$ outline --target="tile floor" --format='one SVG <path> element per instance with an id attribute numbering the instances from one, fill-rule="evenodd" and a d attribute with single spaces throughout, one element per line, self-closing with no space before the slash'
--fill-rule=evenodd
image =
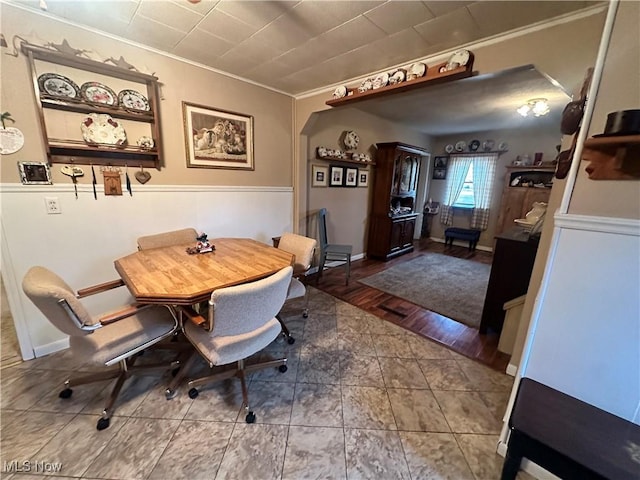
<path id="1" fill-rule="evenodd" d="M 298 304 L 287 306 L 284 319 L 297 340 L 292 346 L 279 339 L 260 354 L 259 358 L 286 354 L 290 366 L 285 374 L 273 369 L 253 373 L 248 394 L 258 420 L 250 426 L 244 422 L 239 381 L 229 380 L 203 389 L 193 401 L 182 388 L 173 400 L 165 400 L 164 389 L 170 377 L 134 377 L 126 383 L 109 428 L 99 432 L 95 427 L 107 388 L 107 383 L 75 388 L 72 398 L 63 401 L 57 395 L 67 374 L 87 369 L 66 351 L 1 369 L 1 478 L 16 480 L 41 479 L 45 468 L 49 479 L 70 478 L 95 479 L 336 479 L 410 479 L 493 480 L 499 478 L 502 462 L 495 450 L 512 379 L 310 287 L 310 317 L 302 320 Z M 12 462 L 30 461 L 31 473 L 11 471 Z M 519 479 L 532 478 L 520 471 Z M 58 462 L 62 469 L 53 474 Z"/>

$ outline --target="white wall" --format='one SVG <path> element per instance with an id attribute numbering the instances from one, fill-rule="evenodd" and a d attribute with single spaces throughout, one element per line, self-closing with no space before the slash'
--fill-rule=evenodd
<path id="1" fill-rule="evenodd" d="M 91 186 L 80 185 L 77 201 L 70 185 L 33 186 L 6 184 L 0 185 L 2 240 L 2 273 L 18 334 L 28 338 L 36 357 L 66 347 L 66 337 L 53 327 L 23 294 L 20 287 L 24 274 L 32 265 L 41 265 L 59 273 L 74 290 L 118 278 L 113 261 L 136 250 L 136 240 L 139 236 L 186 227 L 193 227 L 208 234 L 211 239 L 223 237 L 249 237 L 271 245 L 271 238 L 292 229 L 293 190 L 289 187 L 210 187 L 204 186 L 138 185 L 133 181 L 133 196 L 129 196 L 123 185 L 124 196 L 104 196 L 102 187 L 98 187 L 98 199 L 94 200 Z M 115 309 L 130 298 L 126 289 L 122 288 L 115 292 L 87 299 L 86 304 L 93 313 Z M 46 215 L 44 196 L 58 197 L 62 213 L 58 215 Z"/>

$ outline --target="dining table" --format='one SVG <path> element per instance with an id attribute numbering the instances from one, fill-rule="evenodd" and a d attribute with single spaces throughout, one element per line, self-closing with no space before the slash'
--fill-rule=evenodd
<path id="1" fill-rule="evenodd" d="M 218 238 L 209 241 L 215 250 L 205 253 L 191 253 L 195 244 L 184 244 L 158 248 L 140 250 L 114 261 L 115 269 L 137 302 L 147 304 L 182 305 L 192 305 L 208 300 L 214 290 L 221 288 L 255 281 L 273 274 L 294 263 L 294 255 L 261 242 L 247 238 Z"/>

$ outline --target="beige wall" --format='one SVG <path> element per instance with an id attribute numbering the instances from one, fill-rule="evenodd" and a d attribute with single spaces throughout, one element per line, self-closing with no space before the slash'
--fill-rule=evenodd
<path id="1" fill-rule="evenodd" d="M 64 38 L 75 48 L 87 49 L 94 60 L 102 61 L 110 57 L 118 58 L 122 56 L 144 73 L 153 73 L 162 83 L 160 108 L 165 155 L 163 168 L 159 171 L 153 170 L 150 184 L 292 186 L 292 160 L 293 98 L 162 55 L 158 54 L 38 15 L 20 10 L 2 3 L 2 32 L 9 41 L 16 34 L 40 46 L 48 42 L 61 43 Z M 255 171 L 237 171 L 217 169 L 187 168 L 182 117 L 182 101 L 203 105 L 254 116 L 254 129 Z M 26 58 L 21 55 L 16 58 L 2 54 L 2 111 L 10 111 L 16 123 L 12 125 L 21 129 L 25 136 L 25 147 L 17 153 L 5 156 L 1 165 L 2 182 L 20 182 L 15 161 L 44 161 L 45 157 Z M 60 165 L 53 165 L 53 183 L 70 181 L 60 173 Z M 91 183 L 91 176 L 86 174 L 79 183 Z M 58 67 L 53 66 L 49 71 L 55 72 Z"/>
<path id="2" fill-rule="evenodd" d="M 560 83 L 568 91 L 573 91 L 576 85 L 580 85 L 587 68 L 594 65 L 605 15 L 605 11 L 593 15 L 518 36 L 513 36 L 498 43 L 469 47 L 475 54 L 474 70 L 481 74 L 495 72 L 514 67 L 531 64 Z M 298 177 L 298 196 L 301 219 L 305 216 L 306 211 L 311 209 L 305 203 L 310 196 L 301 195 L 311 177 L 306 170 L 308 162 L 309 149 L 318 145 L 307 145 L 307 138 L 315 135 L 316 122 L 307 123 L 315 112 L 328 110 L 325 101 L 331 98 L 331 92 L 325 92 L 296 102 L 296 141 L 300 142 L 296 151 L 299 156 L 296 160 L 300 169 Z M 513 148 L 522 148 L 522 153 L 530 153 L 539 150 L 530 144 L 544 143 L 545 158 L 549 159 L 554 153 L 554 146 L 559 143 L 560 134 L 558 125 L 557 135 L 548 129 L 536 135 L 532 143 L 525 139 L 525 134 L 513 142 Z M 357 238 L 360 234 L 355 236 L 347 233 L 354 224 L 359 231 L 364 223 L 364 216 L 356 220 L 350 215 L 335 221 L 334 230 L 344 237 Z M 359 131 L 376 131 L 375 123 L 380 124 L 381 118 L 371 117 L 372 126 L 364 123 L 349 126 Z M 492 235 L 487 231 L 481 240 L 481 244 L 486 246 L 490 244 Z M 383 139 L 372 139 L 373 143 L 383 141 L 402 141 L 402 138 L 390 138 L 386 134 Z M 348 107 L 332 108 L 327 115 L 337 115 Z M 336 128 L 334 134 L 335 142 L 343 129 Z M 505 131 L 504 135 L 516 139 L 517 134 Z M 433 152 L 442 152 L 442 145 L 433 147 Z M 490 133 L 497 140 L 496 135 L 502 135 L 501 131 Z M 362 210 L 363 216 L 367 210 Z M 335 124 L 341 123 L 338 119 Z"/>

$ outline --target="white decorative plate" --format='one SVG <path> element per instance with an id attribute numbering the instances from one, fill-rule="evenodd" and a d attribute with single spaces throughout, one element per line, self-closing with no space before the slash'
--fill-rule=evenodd
<path id="1" fill-rule="evenodd" d="M 405 81 L 406 77 L 406 71 L 402 69 L 399 69 L 392 74 L 389 79 L 389 84 L 396 84 Z"/>
<path id="2" fill-rule="evenodd" d="M 452 153 L 454 150 L 454 146 L 451 144 L 447 144 L 444 149 L 446 153 Z"/>
<path id="3" fill-rule="evenodd" d="M 342 98 L 346 96 L 348 92 L 348 90 L 346 86 L 340 86 L 335 89 L 333 94 L 333 98 L 337 99 Z"/>
<path id="4" fill-rule="evenodd" d="M 109 105 L 117 105 L 117 98 L 115 92 L 107 86 L 97 82 L 86 82 L 81 87 L 81 95 L 84 100 L 88 102 Z"/>
<path id="5" fill-rule="evenodd" d="M 73 81 L 66 77 L 55 73 L 46 73 L 38 76 L 38 84 L 41 92 L 56 97 L 77 98 L 79 95 L 79 88 Z"/>
<path id="6" fill-rule="evenodd" d="M 413 79 L 421 77 L 425 75 L 426 71 L 426 64 L 425 64 L 421 62 L 415 62 L 411 67 L 409 71 L 408 79 Z"/>
<path id="7" fill-rule="evenodd" d="M 373 80 L 370 78 L 368 78 L 364 80 L 358 88 L 359 93 L 363 93 L 373 88 Z"/>
<path id="8" fill-rule="evenodd" d="M 373 89 L 377 89 L 386 86 L 389 82 L 389 74 L 387 73 L 384 73 L 377 75 L 373 81 L 372 86 Z"/>
<path id="9" fill-rule="evenodd" d="M 92 113 L 87 115 L 81 124 L 82 135 L 85 142 L 92 144 L 100 144 L 120 146 L 124 145 L 127 139 L 125 131 L 120 123 L 107 114 L 100 114 Z"/>
<path id="10" fill-rule="evenodd" d="M 154 143 L 153 139 L 149 136 L 141 136 L 136 142 L 138 146 L 143 147 L 141 148 L 149 149 L 154 147 Z"/>
<path id="11" fill-rule="evenodd" d="M 123 90 L 119 92 L 118 97 L 119 104 L 123 107 L 134 110 L 141 111 L 150 111 L 150 106 L 146 97 L 145 97 L 140 93 L 134 90 Z"/>
<path id="12" fill-rule="evenodd" d="M 498 145 L 498 150 L 501 151 L 507 151 L 508 149 L 508 144 L 505 142 L 503 142 Z"/>
<path id="13" fill-rule="evenodd" d="M 461 152 L 465 150 L 466 146 L 466 142 L 464 141 L 460 141 L 455 144 L 455 149 L 457 152 Z"/>
<path id="14" fill-rule="evenodd" d="M 469 60 L 470 56 L 470 52 L 464 49 L 455 52 L 448 60 L 448 65 L 457 63 L 459 67 L 460 66 L 466 66 Z"/>

